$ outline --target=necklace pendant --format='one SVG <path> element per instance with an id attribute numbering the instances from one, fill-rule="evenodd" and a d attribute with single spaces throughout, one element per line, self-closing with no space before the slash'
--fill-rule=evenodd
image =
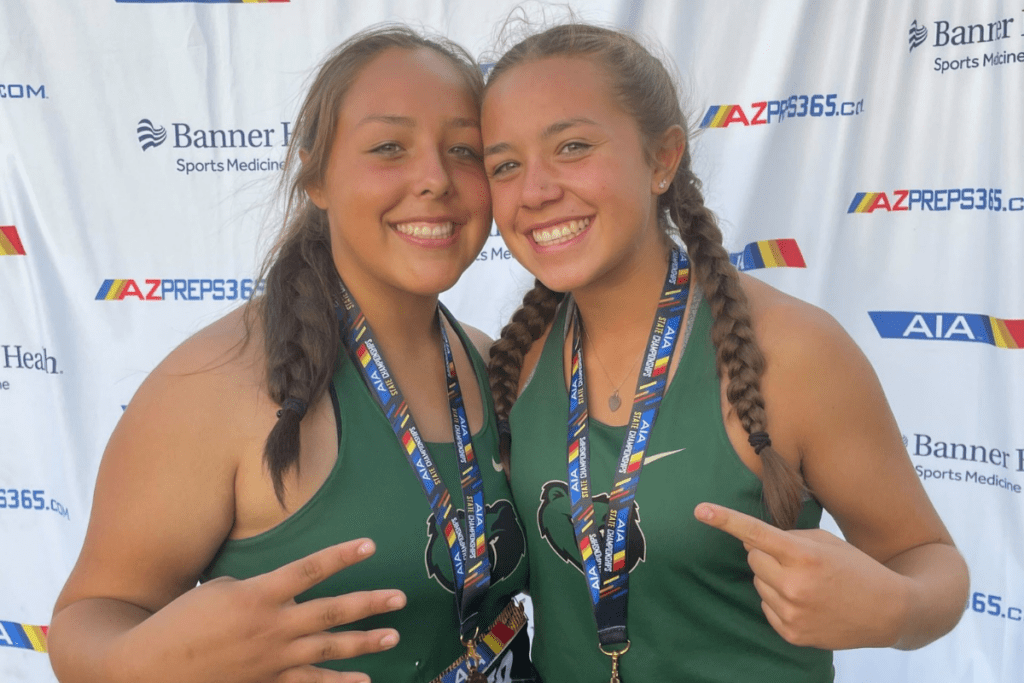
<path id="1" fill-rule="evenodd" d="M 621 405 L 621 400 L 616 389 L 611 395 L 608 400 L 608 405 L 611 411 L 616 411 Z"/>

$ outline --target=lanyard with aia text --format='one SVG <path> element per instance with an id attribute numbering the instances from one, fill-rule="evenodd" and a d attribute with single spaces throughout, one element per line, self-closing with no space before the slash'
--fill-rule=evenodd
<path id="1" fill-rule="evenodd" d="M 573 309 L 572 326 L 573 331 L 567 448 L 567 463 L 573 528 L 590 594 L 598 632 L 600 649 L 612 658 L 612 681 L 618 681 L 618 659 L 629 647 L 626 626 L 626 610 L 629 578 L 626 556 L 628 530 L 635 496 L 648 443 L 665 391 L 670 361 L 675 350 L 689 291 L 689 262 L 680 249 L 673 249 L 664 287 L 646 347 L 644 360 L 635 391 L 632 412 L 609 494 L 609 508 L 602 541 L 600 520 L 596 520 L 591 489 L 590 464 L 589 420 L 582 347 L 582 321 L 577 307 Z"/>
<path id="2" fill-rule="evenodd" d="M 341 288 L 342 305 L 336 309 L 343 344 L 373 397 L 388 420 L 410 465 L 417 476 L 433 512 L 437 530 L 447 543 L 453 567 L 461 634 L 464 643 L 472 641 L 478 633 L 479 609 L 490 582 L 490 566 L 487 551 L 483 483 L 479 465 L 475 456 L 463 399 L 447 334 L 441 316 L 451 318 L 450 313 L 440 304 L 438 318 L 445 358 L 448 394 L 454 440 L 458 454 L 466 523 L 465 531 L 459 521 L 448 490 L 441 478 L 421 437 L 401 391 L 388 369 L 373 332 L 355 300 L 342 283 Z"/>

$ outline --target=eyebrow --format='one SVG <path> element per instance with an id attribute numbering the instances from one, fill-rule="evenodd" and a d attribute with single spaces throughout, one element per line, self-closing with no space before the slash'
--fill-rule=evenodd
<path id="1" fill-rule="evenodd" d="M 392 125 L 397 125 L 410 128 L 415 127 L 415 119 L 411 117 L 393 115 L 373 114 L 365 117 L 356 125 L 361 125 L 371 122 L 377 122 Z M 449 128 L 479 128 L 479 122 L 473 119 L 461 117 L 455 117 L 445 121 L 445 126 Z"/>
<path id="2" fill-rule="evenodd" d="M 598 125 L 593 120 L 583 117 L 575 117 L 569 119 L 558 121 L 546 127 L 540 134 L 541 139 L 546 139 L 572 127 L 579 125 Z M 485 148 L 484 153 L 484 157 L 505 152 L 511 150 L 511 145 L 506 142 L 500 142 Z"/>

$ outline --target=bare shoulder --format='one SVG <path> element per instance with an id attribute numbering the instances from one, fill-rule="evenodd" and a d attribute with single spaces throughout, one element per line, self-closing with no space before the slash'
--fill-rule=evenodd
<path id="1" fill-rule="evenodd" d="M 464 323 L 460 323 L 465 334 L 479 354 L 482 356 L 485 363 L 489 362 L 490 358 L 490 349 L 494 339 L 479 329 Z"/>
<path id="2" fill-rule="evenodd" d="M 843 419 L 843 411 L 850 411 L 867 401 L 882 401 L 882 408 L 889 413 L 880 384 L 868 360 L 852 338 L 829 313 L 818 307 L 782 292 L 749 276 L 742 276 L 743 287 L 748 296 L 755 335 L 765 358 L 765 369 L 760 383 L 774 430 L 794 447 L 789 452 L 798 454 L 803 468 L 808 466 L 807 459 L 821 453 L 814 446 L 825 434 L 840 427 L 833 422 Z M 846 413 L 852 419 L 856 413 Z"/>
<path id="3" fill-rule="evenodd" d="M 126 408 L 122 423 L 128 429 L 148 429 L 152 427 L 188 426 L 181 438 L 209 431 L 204 437 L 208 448 L 232 436 L 231 427 L 239 423 L 259 398 L 263 381 L 262 340 L 257 331 L 250 335 L 247 331 L 244 308 L 239 308 L 198 331 L 169 353 L 147 377 Z"/>
<path id="4" fill-rule="evenodd" d="M 785 293 L 748 275 L 741 275 L 741 281 L 749 302 L 755 332 L 763 351 L 777 363 L 793 363 L 797 364 L 823 362 L 834 363 L 836 351 L 863 357 L 854 341 L 833 316 L 821 308 Z"/>
<path id="5" fill-rule="evenodd" d="M 255 417 L 262 401 L 258 335 L 248 342 L 240 309 L 204 328 L 175 348 L 146 378 L 123 413 L 110 438 L 101 461 L 86 538 L 79 559 L 57 606 L 94 595 L 113 597 L 153 610 L 192 587 L 232 528 L 235 516 L 235 479 L 241 457 L 251 452 L 251 443 L 264 426 Z"/>
<path id="6" fill-rule="evenodd" d="M 950 541 L 914 470 L 880 381 L 865 354 L 835 319 L 823 310 L 746 276 L 742 281 L 749 298 L 755 333 L 766 357 L 762 386 L 774 447 L 782 454 L 797 454 L 800 468 L 811 491 L 836 520 L 848 541 L 883 562 L 906 549 L 930 542 Z"/>

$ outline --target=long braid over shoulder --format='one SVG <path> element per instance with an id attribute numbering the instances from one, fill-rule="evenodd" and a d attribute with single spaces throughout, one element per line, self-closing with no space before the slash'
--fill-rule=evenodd
<path id="1" fill-rule="evenodd" d="M 539 280 L 535 280 L 534 287 L 526 293 L 522 303 L 502 330 L 499 339 L 491 346 L 488 370 L 492 392 L 499 424 L 507 424 L 509 415 L 518 395 L 521 372 L 525 355 L 552 322 L 559 303 L 564 298 L 564 294 L 555 292 L 546 287 Z M 499 446 L 502 460 L 507 466 L 510 456 L 510 441 L 507 429 L 502 426 Z"/>
<path id="2" fill-rule="evenodd" d="M 479 104 L 483 86 L 481 71 L 472 57 L 457 45 L 441 37 L 425 37 L 401 24 L 382 24 L 354 35 L 333 51 L 320 66 L 296 118 L 278 190 L 284 204 L 282 232 L 259 272 L 265 291 L 251 301 L 246 312 L 246 341 L 256 337 L 264 346 L 266 387 L 271 398 L 283 407 L 264 447 L 264 463 L 271 477 L 279 501 L 284 504 L 284 474 L 300 462 L 300 422 L 307 406 L 312 406 L 323 397 L 333 373 L 341 339 L 334 307 L 340 296 L 339 277 L 332 252 L 331 231 L 327 214 L 311 201 L 305 190 L 323 185 L 345 95 L 364 67 L 387 49 L 430 49 L 448 58 L 465 79 L 466 86 Z"/>
<path id="3" fill-rule="evenodd" d="M 728 377 L 726 396 L 748 434 L 767 431 L 767 420 L 759 384 L 765 361 L 752 327 L 749 307 L 736 268 L 732 265 L 715 217 L 704 203 L 700 180 L 692 173 L 688 139 L 684 156 L 668 189 L 658 200 L 659 219 L 666 232 L 677 232 L 687 248 L 697 281 L 708 301 L 714 318 L 711 333 L 719 376 Z M 636 39 L 618 30 L 578 23 L 566 23 L 523 38 L 497 61 L 489 76 L 488 87 L 516 65 L 551 57 L 580 57 L 594 60 L 605 72 L 620 106 L 637 122 L 649 156 L 667 129 L 678 125 L 686 135 L 689 128 L 680 105 L 676 85 L 663 63 Z M 800 474 L 769 445 L 758 444 L 757 452 L 761 460 L 765 509 L 774 523 L 783 529 L 795 526 L 806 490 Z M 515 342 L 528 336 L 518 329 L 505 332 L 495 348 L 509 340 L 511 350 L 492 359 L 492 368 L 522 362 L 522 355 L 528 347 Z M 518 368 L 513 373 L 503 367 L 492 381 L 497 405 L 510 407 L 511 377 L 518 381 Z M 524 321 L 533 320 L 531 311 L 540 307 L 536 286 L 523 302 Z"/>

